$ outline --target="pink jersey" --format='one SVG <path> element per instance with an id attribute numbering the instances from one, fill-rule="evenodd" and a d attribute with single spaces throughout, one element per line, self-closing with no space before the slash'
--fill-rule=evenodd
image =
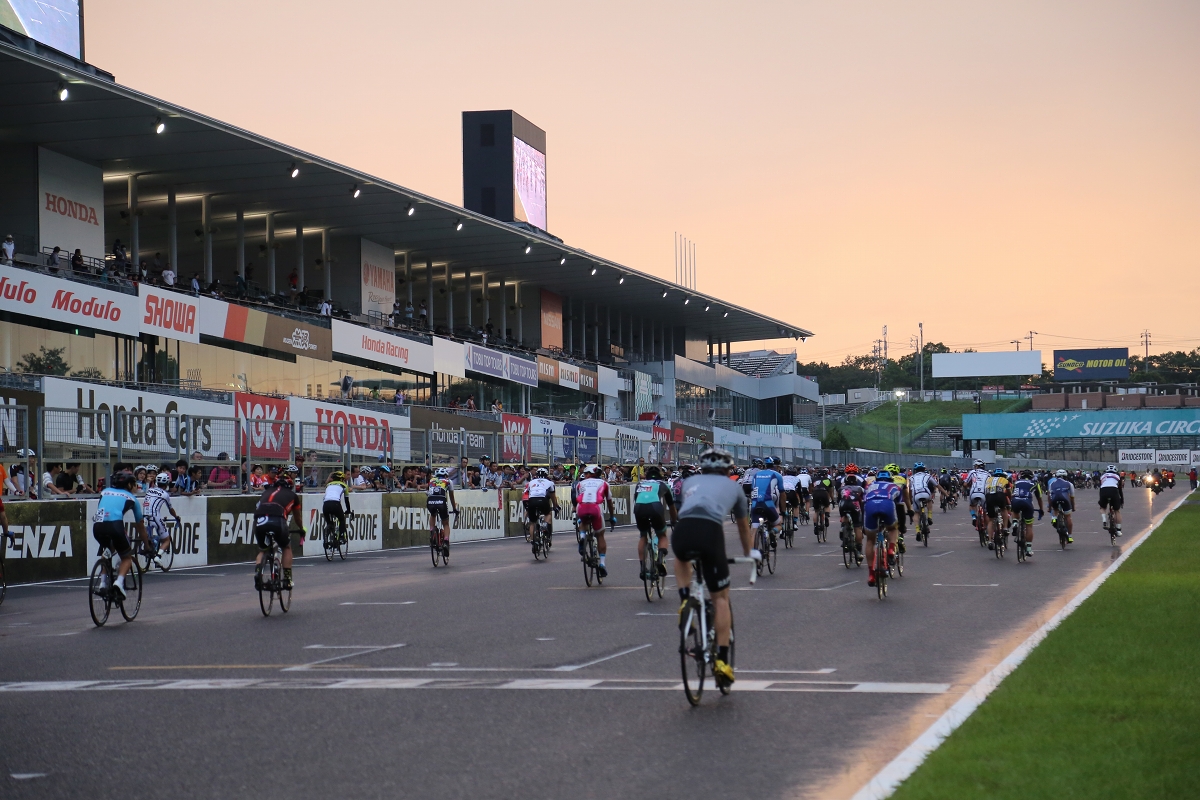
<path id="1" fill-rule="evenodd" d="M 598 478 L 588 478 L 579 482 L 577 489 L 577 505 L 600 506 L 610 495 L 609 487 L 606 481 Z"/>

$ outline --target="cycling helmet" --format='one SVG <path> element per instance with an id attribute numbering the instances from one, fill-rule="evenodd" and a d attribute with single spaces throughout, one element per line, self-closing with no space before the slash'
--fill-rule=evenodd
<path id="1" fill-rule="evenodd" d="M 680 466 L 679 474 L 683 477 L 687 477 L 694 473 L 696 469 L 693 465 L 689 464 L 684 464 Z"/>
<path id="2" fill-rule="evenodd" d="M 549 473 L 545 467 L 541 467 L 536 470 L 536 477 L 541 478 L 547 478 Z"/>
<path id="3" fill-rule="evenodd" d="M 675 471 L 670 474 L 670 479 L 674 480 L 679 479 L 683 476 L 681 474 L 679 471 Z"/>
<path id="4" fill-rule="evenodd" d="M 336 470 L 331 473 L 329 478 L 330 482 L 342 482 L 346 479 L 344 473 L 340 470 Z"/>
<path id="5" fill-rule="evenodd" d="M 856 473 L 848 473 L 845 478 L 845 483 L 850 486 L 857 485 L 859 479 Z"/>
<path id="6" fill-rule="evenodd" d="M 156 475 L 155 482 L 157 486 L 164 487 L 168 486 L 171 481 L 171 475 L 167 472 L 161 472 Z"/>
<path id="7" fill-rule="evenodd" d="M 1033 479 L 1034 475 L 1033 471 L 1029 469 L 1023 469 L 1020 473 L 1020 477 L 1024 479 Z"/>
<path id="8" fill-rule="evenodd" d="M 139 472 L 148 472 L 147 467 L 139 464 L 134 467 L 133 471 L 135 475 Z"/>
<path id="9" fill-rule="evenodd" d="M 892 474 L 886 470 L 882 470 L 877 473 L 876 478 L 877 481 L 888 482 L 892 482 L 893 478 Z"/>
<path id="10" fill-rule="evenodd" d="M 449 475 L 449 471 L 446 467 L 442 467 L 437 469 L 435 473 L 435 477 L 440 478 L 447 478 Z"/>
<path id="11" fill-rule="evenodd" d="M 1060 469 L 1055 472 L 1055 477 L 1060 478 L 1067 478 L 1068 476 L 1067 470 L 1063 469 Z"/>
<path id="12" fill-rule="evenodd" d="M 36 456 L 36 452 L 31 448 L 22 448 L 17 451 L 16 455 L 21 458 L 25 458 L 32 457 Z"/>
<path id="13" fill-rule="evenodd" d="M 134 473 L 126 469 L 114 474 L 109 481 L 109 485 L 115 488 L 127 489 L 135 483 L 135 478 Z"/>
<path id="14" fill-rule="evenodd" d="M 759 458 L 756 458 L 752 460 L 751 466 L 755 468 L 763 468 L 765 465 L 763 459 Z"/>
<path id="15" fill-rule="evenodd" d="M 973 463 L 973 467 L 977 469 L 982 468 L 985 466 L 984 462 L 980 459 L 975 459 Z"/>
<path id="16" fill-rule="evenodd" d="M 764 466 L 772 466 L 774 465 L 774 461 L 772 457 L 767 457 L 764 461 Z"/>
<path id="17" fill-rule="evenodd" d="M 851 463 L 846 466 L 845 470 L 846 476 L 854 475 L 858 475 L 860 472 L 859 468 L 855 463 Z"/>
<path id="18" fill-rule="evenodd" d="M 817 468 L 817 478 L 824 478 L 828 476 L 828 469 L 824 467 Z"/>
<path id="19" fill-rule="evenodd" d="M 923 462 L 917 461 L 919 462 L 915 462 L 913 468 L 914 472 L 920 472 L 925 470 L 925 466 Z"/>
<path id="20" fill-rule="evenodd" d="M 599 465 L 593 464 L 585 467 L 583 471 L 583 475 L 590 475 L 598 477 L 602 475 L 602 469 Z"/>
<path id="21" fill-rule="evenodd" d="M 999 477 L 1003 477 L 1007 475 L 1006 471 L 1002 468 L 994 468 L 992 475 Z"/>
<path id="22" fill-rule="evenodd" d="M 943 467 L 943 468 L 940 469 L 940 474 L 945 474 L 947 473 L 947 469 Z"/>
<path id="23" fill-rule="evenodd" d="M 657 465 L 652 465 L 647 467 L 645 474 L 648 479 L 655 480 L 662 480 L 662 471 Z"/>
<path id="24" fill-rule="evenodd" d="M 295 464 L 289 464 L 283 469 L 283 473 L 293 477 L 299 474 L 300 470 Z"/>
<path id="25" fill-rule="evenodd" d="M 377 472 L 388 474 L 392 473 L 391 472 L 391 468 L 386 465 L 381 465 L 377 468 Z"/>
<path id="26" fill-rule="evenodd" d="M 1112 472 L 1116 472 L 1118 468 L 1114 465 L 1112 465 L 1111 464 L 1107 466 L 1106 471 Z"/>
<path id="27" fill-rule="evenodd" d="M 710 447 L 701 453 L 698 459 L 698 465 L 701 472 L 709 473 L 714 472 L 728 473 L 733 466 L 733 456 L 725 450 L 715 447 Z"/>
<path id="28" fill-rule="evenodd" d="M 901 471 L 897 464 L 889 463 L 883 467 L 883 470 L 890 473 L 894 475 L 899 475 Z"/>

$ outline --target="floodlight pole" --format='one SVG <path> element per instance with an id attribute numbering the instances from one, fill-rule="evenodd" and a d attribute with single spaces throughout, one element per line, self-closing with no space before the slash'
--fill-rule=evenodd
<path id="1" fill-rule="evenodd" d="M 902 439 L 901 416 L 901 399 L 903 394 L 900 390 L 896 390 L 894 393 L 896 399 L 897 409 L 897 453 L 902 456 Z"/>
<path id="2" fill-rule="evenodd" d="M 923 384 L 924 371 L 923 366 L 923 322 L 919 322 L 919 364 L 920 378 L 919 383 L 922 402 L 924 402 L 925 398 Z"/>

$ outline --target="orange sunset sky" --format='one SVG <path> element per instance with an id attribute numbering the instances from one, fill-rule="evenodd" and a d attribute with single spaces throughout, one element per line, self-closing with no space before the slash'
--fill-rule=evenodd
<path id="1" fill-rule="evenodd" d="M 460 112 L 511 107 L 548 131 L 549 229 L 567 242 L 659 276 L 673 277 L 673 231 L 697 242 L 699 289 L 817 332 L 798 352 L 800 359 L 838 361 L 848 353 L 866 353 L 886 323 L 893 355 L 903 354 L 922 320 L 927 338 L 959 348 L 1008 349 L 1031 329 L 1047 363 L 1054 347 L 1127 345 L 1141 352 L 1139 333 L 1151 329 L 1154 351 L 1200 346 L 1200 2 L 701 2 L 396 2 L 392 0 L 195 0 L 87 0 L 86 60 L 114 73 L 120 83 L 449 201 L 462 203 Z"/>

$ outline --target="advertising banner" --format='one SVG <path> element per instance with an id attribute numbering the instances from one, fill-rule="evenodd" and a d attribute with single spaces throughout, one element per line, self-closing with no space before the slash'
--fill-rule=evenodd
<path id="1" fill-rule="evenodd" d="M 1200 450 L 1193 450 L 1191 453 L 1191 466 L 1195 467 L 1200 466 Z"/>
<path id="2" fill-rule="evenodd" d="M 610 397 L 618 398 L 622 383 L 618 371 L 599 365 L 598 364 L 597 371 L 598 376 L 597 387 L 599 394 Z"/>
<path id="3" fill-rule="evenodd" d="M 171 504 L 180 517 L 180 521 L 177 525 L 168 512 L 167 521 L 172 524 L 170 528 L 171 542 L 170 547 L 174 554 L 172 568 L 202 566 L 208 564 L 207 518 L 207 498 L 200 496 L 171 498 Z M 98 543 L 88 535 L 88 569 L 98 556 Z M 125 522 L 126 534 L 132 543 L 138 535 L 131 515 L 127 515 Z M 88 501 L 89 520 L 96 509 L 98 501 L 94 499 Z"/>
<path id="4" fill-rule="evenodd" d="M 362 552 L 382 550 L 384 546 L 383 525 L 383 493 L 352 492 L 349 497 L 354 519 L 348 519 L 349 552 Z M 302 496 L 302 513 L 307 533 L 304 543 L 304 555 L 310 555 L 324 553 L 322 538 L 322 510 L 324 497 L 322 493 L 307 493 Z"/>
<path id="5" fill-rule="evenodd" d="M 342 405 L 325 403 L 304 398 L 292 397 L 288 399 L 290 416 L 293 421 L 319 424 L 315 432 L 306 431 L 302 447 L 328 452 L 335 452 L 343 449 L 348 429 L 350 449 L 353 454 L 364 455 L 382 455 L 388 451 L 390 431 L 409 429 L 409 417 L 387 414 Z"/>
<path id="6" fill-rule="evenodd" d="M 1128 365 L 1128 348 L 1095 348 L 1087 349 L 1055 350 L 1053 354 L 1054 381 L 1127 380 L 1131 372 Z"/>
<path id="7" fill-rule="evenodd" d="M 301 321 L 272 314 L 267 314 L 262 346 L 275 351 L 326 361 L 332 361 L 333 340 L 331 330 L 309 322 Z"/>
<path id="8" fill-rule="evenodd" d="M 263 396 L 238 391 L 235 396 L 236 417 L 246 421 L 243 427 L 241 452 L 247 455 L 251 463 L 258 460 L 275 461 L 290 461 L 293 453 L 292 431 L 290 425 L 274 424 L 274 420 L 284 422 L 290 419 L 290 404 L 288 399 Z"/>
<path id="9" fill-rule="evenodd" d="M 1179 468 L 1185 468 L 1190 466 L 1191 460 L 1191 453 L 1190 449 L 1160 449 L 1155 451 L 1155 463 L 1160 466 Z"/>
<path id="10" fill-rule="evenodd" d="M 559 378 L 558 382 L 560 386 L 578 390 L 580 387 L 580 371 L 578 367 L 566 362 L 559 362 L 558 372 Z"/>
<path id="11" fill-rule="evenodd" d="M 537 357 L 539 381 L 551 384 L 556 386 L 559 385 L 559 361 L 540 355 Z"/>
<path id="12" fill-rule="evenodd" d="M 553 348 L 562 349 L 563 345 L 563 324 L 562 297 L 555 293 L 542 289 L 540 293 L 541 319 L 541 347 L 549 349 Z"/>
<path id="13" fill-rule="evenodd" d="M 652 381 L 651 376 L 647 373 L 635 371 L 633 384 L 635 411 L 637 416 L 653 411 Z"/>
<path id="14" fill-rule="evenodd" d="M 12 453 L 19 448 L 27 447 L 37 438 L 37 409 L 43 405 L 43 393 L 0 387 L 0 453 Z M 27 414 L 23 416 L 17 412 L 16 406 L 24 406 L 27 410 Z"/>
<path id="15" fill-rule="evenodd" d="M 434 349 L 433 345 L 392 335 L 361 326 L 354 325 L 335 319 L 332 323 L 332 350 L 348 356 L 425 374 L 432 374 L 435 369 Z"/>
<path id="16" fill-rule="evenodd" d="M 257 496 L 211 496 L 206 498 L 208 553 L 208 564 L 218 564 L 254 561 L 259 551 L 254 535 L 255 523 L 254 511 L 257 503 Z"/>
<path id="17" fill-rule="evenodd" d="M 57 378 L 43 378 L 46 407 L 115 412 L 121 410 L 136 412 L 122 431 L 124 448 L 136 450 L 168 450 L 177 448 L 190 454 L 196 452 L 207 458 L 215 457 L 222 452 L 232 454 L 237 450 L 233 423 L 216 424 L 213 419 L 231 419 L 234 415 L 234 406 L 189 398 Z M 44 438 L 52 442 L 100 445 L 107 437 L 111 419 L 106 415 L 80 415 L 73 426 L 49 425 Z M 184 417 L 177 423 L 166 424 L 161 418 L 140 415 L 152 412 Z"/>
<path id="18" fill-rule="evenodd" d="M 424 406 L 412 406 L 411 413 L 410 426 L 414 428 L 429 429 L 462 430 L 499 433 L 503 430 L 501 423 L 491 419 L 465 417 L 446 411 L 441 411 Z"/>
<path id="19" fill-rule="evenodd" d="M 579 371 L 579 387 L 583 392 L 594 395 L 598 395 L 598 375 L 596 371 L 581 368 Z"/>
<path id="20" fill-rule="evenodd" d="M 533 360 L 528 360 L 506 353 L 468 343 L 464 347 L 464 368 L 493 377 L 512 381 L 524 385 L 536 387 L 538 382 L 538 363 Z"/>
<path id="21" fill-rule="evenodd" d="M 105 237 L 103 173 L 102 168 L 38 147 L 39 207 L 39 233 L 40 245 L 45 248 L 61 247 L 68 259 L 78 248 L 84 256 L 100 259 L 105 257 Z"/>
<path id="22" fill-rule="evenodd" d="M 981 439 L 1062 438 L 1124 436 L 1200 436 L 1200 408 L 1182 408 L 1178 409 L 1139 409 L 1060 412 L 1054 414 L 1032 413 L 997 414 L 966 414 L 962 415 L 964 439 Z"/>
<path id="23" fill-rule="evenodd" d="M 372 311 L 389 316 L 392 312 L 395 299 L 395 254 L 393 248 L 377 244 L 364 238 L 360 239 L 361 267 L 361 313 L 365 315 Z"/>
<path id="24" fill-rule="evenodd" d="M 503 537 L 502 515 L 502 492 L 494 490 L 490 491 L 476 490 L 456 490 L 455 499 L 460 512 L 458 519 L 451 515 L 451 542 L 498 538 Z"/>
<path id="25" fill-rule="evenodd" d="M 261 346 L 264 338 L 267 319 L 266 313 L 201 295 L 198 299 L 200 316 L 199 327 L 202 334 L 232 341 Z"/>
<path id="26" fill-rule="evenodd" d="M 199 317 L 199 298 L 177 292 L 155 288 L 142 282 L 138 288 L 138 297 L 141 305 L 140 322 L 140 333 L 156 335 L 187 342 L 198 343 L 200 334 Z"/>
<path id="27" fill-rule="evenodd" d="M 1120 449 L 1118 452 L 1118 463 L 1139 466 L 1147 466 L 1155 463 L 1155 450 L 1152 448 L 1140 448 L 1138 449 Z"/>
<path id="28" fill-rule="evenodd" d="M 502 427 L 505 434 L 502 438 L 501 461 L 514 462 L 528 458 L 530 451 L 530 442 L 531 422 L 529 418 L 513 414 L 503 413 L 502 418 Z"/>
<path id="29" fill-rule="evenodd" d="M 427 546 L 429 541 L 429 515 L 426 509 L 426 495 L 422 492 L 406 492 L 382 494 L 381 509 L 383 524 L 382 532 L 384 549 L 418 546 Z"/>
<path id="30" fill-rule="evenodd" d="M 563 428 L 565 457 L 569 459 L 577 458 L 584 462 L 592 462 L 598 457 L 598 431 L 594 423 L 590 425 L 584 425 L 572 423 L 564 423 Z"/>
<path id="31" fill-rule="evenodd" d="M 1040 375 L 1042 371 L 1041 351 L 1002 351 L 1004 352 L 944 353 L 932 353 L 932 371 L 935 378 L 1013 376 L 1027 376 Z"/>
<path id="32" fill-rule="evenodd" d="M 128 336 L 137 336 L 139 331 L 138 297 L 61 279 L 35 272 L 0 265 L 0 310 Z"/>
<path id="33" fill-rule="evenodd" d="M 0 544 L 4 549 L 4 563 L 5 581 L 12 583 L 80 577 L 87 574 L 90 566 L 88 559 L 90 532 L 87 513 L 87 504 L 83 501 L 63 501 L 53 502 L 22 501 L 5 503 L 10 532 L 15 535 L 14 541 L 5 538 Z"/>
<path id="34" fill-rule="evenodd" d="M 504 493 L 499 491 L 455 490 L 455 500 L 461 511 L 457 519 L 451 514 L 451 543 L 504 537 L 502 498 Z M 427 546 L 429 541 L 430 517 L 426 508 L 426 495 L 419 492 L 383 494 L 382 516 L 385 521 L 383 529 L 384 547 Z M 353 505 L 356 496 L 352 495 L 351 500 Z"/>
<path id="35" fill-rule="evenodd" d="M 536 387 L 538 383 L 538 366 L 536 361 L 522 358 L 512 355 L 506 355 L 506 376 L 508 380 L 526 386 Z"/>

